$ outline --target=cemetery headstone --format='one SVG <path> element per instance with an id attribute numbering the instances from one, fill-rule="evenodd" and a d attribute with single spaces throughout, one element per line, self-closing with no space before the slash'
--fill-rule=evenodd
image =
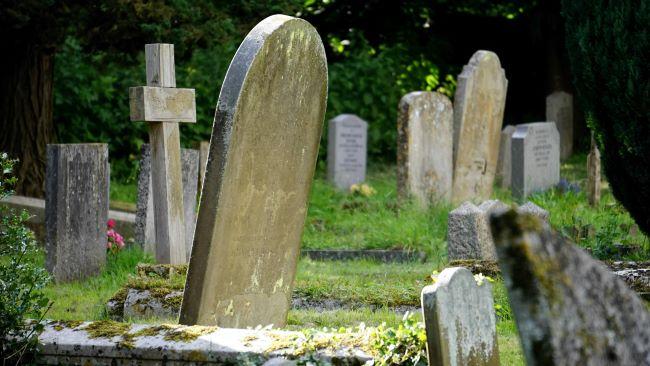
<path id="1" fill-rule="evenodd" d="M 496 180 L 499 185 L 504 188 L 510 188 L 511 182 L 511 148 L 512 136 L 516 130 L 516 126 L 508 125 L 502 130 L 500 140 L 498 161 L 497 163 Z"/>
<path id="2" fill-rule="evenodd" d="M 519 332 L 524 355 L 528 365 L 650 365 L 650 316 L 644 304 L 631 289 L 602 263 L 593 259 L 585 251 L 566 241 L 545 223 L 534 217 L 510 211 L 490 218 L 500 266 Z"/>
<path id="3" fill-rule="evenodd" d="M 549 222 L 549 212 L 540 207 L 534 203 L 529 201 L 522 205 L 518 207 L 518 212 L 523 214 L 525 213 L 530 214 L 536 216 L 540 219 L 545 222 Z"/>
<path id="4" fill-rule="evenodd" d="M 227 327 L 253 327 L 260 324 L 284 326 L 290 304 L 292 287 L 300 251 L 300 242 L 307 210 L 307 201 L 314 173 L 325 110 L 327 90 L 327 64 L 323 44 L 316 30 L 305 20 L 282 15 L 273 15 L 260 22 L 246 37 L 232 60 L 224 81 L 218 101 L 195 235 L 180 317 L 181 324 L 206 324 Z"/>
<path id="5" fill-rule="evenodd" d="M 46 233 L 46 267 L 58 283 L 75 280 L 98 274 L 106 260 L 107 228 L 109 206 L 108 187 L 108 148 L 106 144 L 51 144 L 47 146 L 46 196 L 45 211 Z"/>
<path id="6" fill-rule="evenodd" d="M 422 290 L 421 299 L 422 309 L 427 338 L 427 348 L 429 365 L 453 366 L 468 365 L 486 365 L 495 366 L 499 365 L 499 358 L 496 328 L 496 320 L 490 282 L 484 279 L 479 284 L 470 271 L 465 268 L 455 267 L 445 269 L 438 275 L 434 284 L 426 287 Z"/>
<path id="7" fill-rule="evenodd" d="M 458 202 L 477 199 L 487 199 L 491 194 L 494 181 L 499 149 L 499 142 L 505 106 L 507 86 L 507 80 L 497 55 L 489 51 L 477 51 L 472 57 L 459 76 L 454 101 L 454 150 L 453 154 L 454 166 L 453 189 L 453 201 Z"/>
<path id="8" fill-rule="evenodd" d="M 197 191 L 201 192 L 202 188 L 203 181 L 205 176 L 205 171 L 207 164 L 208 157 L 209 153 L 210 145 L 209 141 L 202 141 L 198 143 L 198 148 L 200 156 L 199 161 L 199 190 Z"/>
<path id="9" fill-rule="evenodd" d="M 151 170 L 151 152 L 149 144 L 143 144 L 140 163 L 140 173 L 138 181 L 138 194 L 136 218 L 136 231 L 135 236 L 136 242 L 142 244 L 145 252 L 155 255 L 156 251 L 154 207 L 152 191 Z M 199 171 L 199 152 L 191 149 L 181 149 L 181 155 L 183 194 L 184 220 L 186 225 L 185 234 L 185 240 L 186 258 L 189 258 L 190 251 L 192 246 L 196 217 Z"/>
<path id="10" fill-rule="evenodd" d="M 594 138 L 592 135 L 591 144 L 591 148 L 587 160 L 587 172 L 588 176 L 587 185 L 587 194 L 590 205 L 595 206 L 599 206 L 601 195 L 601 176 L 600 153 Z"/>
<path id="11" fill-rule="evenodd" d="M 542 191 L 557 185 L 560 179 L 560 144 L 559 135 L 554 122 L 538 122 L 519 125 L 512 138 L 511 155 L 512 153 L 511 182 L 512 193 L 516 197 L 522 199 L 534 192 Z"/>
<path id="12" fill-rule="evenodd" d="M 145 121 L 149 123 L 149 138 L 151 146 L 151 174 L 156 240 L 156 260 L 160 263 L 182 264 L 186 262 L 184 214 L 181 169 L 179 122 L 196 122 L 196 109 L 193 89 L 175 89 L 174 49 L 172 44 L 146 44 L 145 49 L 147 86 L 131 88 L 129 92 L 131 116 L 131 121 Z"/>
<path id="13" fill-rule="evenodd" d="M 546 97 L 546 120 L 549 121 L 555 122 L 560 136 L 560 158 L 563 160 L 571 156 L 573 144 L 573 132 L 574 128 L 573 123 L 573 96 L 567 92 L 561 91 L 556 91 Z"/>
<path id="14" fill-rule="evenodd" d="M 397 166 L 398 198 L 403 200 L 411 196 L 417 200 L 421 206 L 426 207 L 431 203 L 441 201 L 449 201 L 451 197 L 453 170 L 452 154 L 453 150 L 453 109 L 450 100 L 445 96 L 436 92 L 412 92 L 402 98 L 399 105 L 398 122 L 398 162 Z"/>
<path id="15" fill-rule="evenodd" d="M 355 115 L 351 114 L 342 114 L 329 121 L 328 130 L 328 154 L 327 158 L 328 170 L 328 180 L 334 184 L 337 188 L 347 190 L 351 185 L 365 182 L 367 150 L 367 130 L 368 126 L 367 122 Z"/>

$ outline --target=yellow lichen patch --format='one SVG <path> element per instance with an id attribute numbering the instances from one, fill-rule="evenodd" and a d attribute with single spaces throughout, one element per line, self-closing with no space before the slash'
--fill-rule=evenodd
<path id="1" fill-rule="evenodd" d="M 67 328 L 73 329 L 76 328 L 82 324 L 83 324 L 83 321 L 69 320 L 65 321 L 55 321 L 50 323 L 52 326 L 56 331 L 60 331 Z"/>
<path id="2" fill-rule="evenodd" d="M 111 338 L 117 336 L 122 336 L 127 333 L 131 328 L 130 324 L 118 322 L 110 320 L 99 320 L 91 323 L 82 330 L 87 332 L 90 338 Z"/>
<path id="3" fill-rule="evenodd" d="M 164 336 L 164 340 L 168 341 L 183 342 L 191 342 L 195 340 L 200 336 L 215 332 L 219 328 L 215 326 L 210 327 L 206 326 L 200 326 L 196 325 L 194 326 L 181 326 L 173 328 L 169 328 Z"/>
<path id="4" fill-rule="evenodd" d="M 266 348 L 265 352 L 269 353 L 280 350 L 286 350 L 294 348 L 296 345 L 296 341 L 298 340 L 298 336 L 294 334 L 288 334 L 269 333 L 268 336 L 273 339 L 273 342 Z"/>
<path id="5" fill-rule="evenodd" d="M 255 335 L 247 335 L 249 336 L 245 336 L 242 341 L 245 347 L 250 347 L 252 342 L 258 339 L 260 339 Z"/>

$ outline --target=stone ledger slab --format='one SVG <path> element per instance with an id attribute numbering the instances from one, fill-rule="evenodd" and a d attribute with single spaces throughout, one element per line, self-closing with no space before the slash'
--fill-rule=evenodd
<path id="1" fill-rule="evenodd" d="M 348 190 L 351 185 L 365 182 L 367 151 L 367 135 L 368 123 L 357 116 L 353 114 L 342 114 L 329 121 L 328 132 L 328 180 L 338 188 Z"/>
<path id="2" fill-rule="evenodd" d="M 246 37 L 235 55 L 226 75 L 217 105 L 209 155 L 180 319 L 180 323 L 242 327 L 272 324 L 283 327 L 291 301 L 291 291 L 300 250 L 300 242 L 307 210 L 307 202 L 315 168 L 326 103 L 327 87 L 327 65 L 323 44 L 316 30 L 304 20 L 282 15 L 273 15 L 260 22 Z"/>
<path id="3" fill-rule="evenodd" d="M 628 286 L 600 262 L 556 233 L 544 222 L 532 216 L 510 211 L 491 217 L 491 225 L 500 265 L 519 332 L 527 365 L 650 365 L 650 316 L 644 304 Z"/>
<path id="4" fill-rule="evenodd" d="M 453 107 L 448 97 L 436 92 L 412 92 L 402 98 L 399 105 L 398 120 L 398 163 L 397 167 L 398 197 L 402 201 L 412 196 L 422 207 L 428 207 L 431 203 L 451 201 L 453 166 Z"/>

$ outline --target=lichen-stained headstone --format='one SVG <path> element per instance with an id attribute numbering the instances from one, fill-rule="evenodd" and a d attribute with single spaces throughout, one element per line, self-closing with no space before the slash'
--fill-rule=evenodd
<path id="1" fill-rule="evenodd" d="M 478 199 L 487 199 L 491 195 L 494 181 L 499 148 L 499 142 L 505 106 L 507 86 L 507 80 L 497 55 L 489 51 L 477 51 L 472 57 L 459 76 L 454 101 L 454 154 L 453 202 L 459 202 Z"/>
<path id="2" fill-rule="evenodd" d="M 563 91 L 556 91 L 546 97 L 546 120 L 555 122 L 560 135 L 560 158 L 563 160 L 571 156 L 573 145 L 573 134 L 574 130 L 573 121 L 573 95 Z"/>
<path id="3" fill-rule="evenodd" d="M 511 183 L 511 148 L 512 136 L 516 130 L 516 126 L 507 125 L 501 132 L 499 152 L 496 175 L 496 181 L 502 188 L 509 188 Z"/>
<path id="4" fill-rule="evenodd" d="M 470 202 L 466 202 L 450 212 L 448 219 L 448 229 L 447 233 L 448 251 L 448 256 L 450 260 L 477 259 L 482 260 L 496 260 L 496 257 L 487 219 L 489 213 L 498 210 L 508 208 L 505 204 L 497 200 L 488 200 L 477 206 Z"/>
<path id="5" fill-rule="evenodd" d="M 330 182 L 340 189 L 348 190 L 352 185 L 364 182 L 365 180 L 367 160 L 367 135 L 368 123 L 357 116 L 353 114 L 342 114 L 329 121 L 328 130 L 327 175 Z"/>
<path id="6" fill-rule="evenodd" d="M 453 145 L 453 108 L 449 99 L 442 94 L 434 92 L 413 92 L 404 96 L 399 103 L 398 120 L 398 162 L 397 167 L 398 197 L 403 200 L 411 196 L 423 207 L 427 207 L 432 203 L 451 200 L 453 169 L 452 157 Z"/>
<path id="7" fill-rule="evenodd" d="M 483 365 L 495 366 L 499 365 L 499 358 L 496 329 L 496 320 L 490 283 L 484 278 L 475 279 L 471 272 L 465 268 L 453 267 L 444 270 L 438 275 L 434 284 L 426 287 L 422 290 L 421 299 L 423 316 L 426 330 L 429 365 L 451 366 L 472 365 L 478 366 Z"/>
<path id="8" fill-rule="evenodd" d="M 45 218 L 46 234 L 46 267 L 56 281 L 63 282 L 81 279 L 97 274 L 105 264 L 107 238 L 106 234 L 109 206 L 109 182 L 108 146 L 104 144 L 48 144 L 46 153 L 47 157 Z"/>
<path id="9" fill-rule="evenodd" d="M 534 192 L 542 191 L 553 187 L 559 183 L 560 177 L 560 141 L 558 132 L 554 122 L 538 122 L 518 125 L 516 130 L 512 137 L 511 184 L 513 196 L 522 199 Z"/>
<path id="10" fill-rule="evenodd" d="M 595 260 L 583 250 L 566 241 L 546 224 L 534 216 L 509 211 L 492 217 L 491 225 L 501 270 L 518 328 L 527 365 L 650 365 L 650 316 L 644 304 L 631 289 L 602 263 Z"/>
<path id="11" fill-rule="evenodd" d="M 216 110 L 210 149 L 199 209 L 197 224 L 180 318 L 181 324 L 204 324 L 228 327 L 242 327 L 272 324 L 283 327 L 290 305 L 291 291 L 300 250 L 300 242 L 307 210 L 307 202 L 315 168 L 326 103 L 327 87 L 327 64 L 323 44 L 316 30 L 305 20 L 282 15 L 273 15 L 260 22 L 246 37 L 235 55 L 224 80 Z"/>

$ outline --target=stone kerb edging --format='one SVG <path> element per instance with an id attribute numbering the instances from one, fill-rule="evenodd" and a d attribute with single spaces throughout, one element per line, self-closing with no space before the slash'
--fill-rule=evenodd
<path id="1" fill-rule="evenodd" d="M 245 360 L 254 360 L 258 362 L 267 362 L 274 359 L 295 359 L 305 354 L 311 343 L 318 345 L 316 353 L 311 354 L 320 359 L 342 365 L 359 365 L 373 359 L 363 348 L 368 343 L 365 334 L 357 333 L 318 333 L 309 339 L 301 332 L 259 329 L 232 329 L 212 327 L 165 325 L 148 325 L 120 323 L 101 321 L 80 323 L 70 322 L 49 322 L 39 337 L 40 349 L 39 364 L 94 365 L 125 364 L 152 365 L 156 364 L 177 365 L 191 363 L 212 364 L 230 363 L 236 364 Z M 115 332 L 116 325 L 125 327 L 122 333 Z M 98 325 L 105 326 L 107 330 L 102 330 Z"/>

